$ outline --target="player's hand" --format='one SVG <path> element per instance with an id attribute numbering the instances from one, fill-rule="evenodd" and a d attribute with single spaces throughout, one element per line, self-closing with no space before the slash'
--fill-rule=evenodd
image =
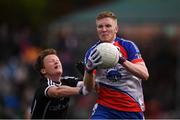
<path id="1" fill-rule="evenodd" d="M 86 66 L 86 70 L 88 73 L 92 73 L 93 70 L 97 68 L 98 65 L 102 64 L 102 62 L 100 54 L 95 48 L 94 51 L 93 49 L 87 61 Z"/>

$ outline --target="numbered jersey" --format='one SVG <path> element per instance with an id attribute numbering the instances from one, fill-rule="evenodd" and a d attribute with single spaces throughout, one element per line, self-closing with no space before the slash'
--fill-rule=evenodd
<path id="1" fill-rule="evenodd" d="M 122 111 L 139 112 L 144 111 L 145 107 L 144 106 L 144 101 L 142 87 L 142 80 L 133 75 L 125 69 L 122 65 L 118 63 L 115 67 L 107 69 L 97 69 L 95 73 L 96 75 L 96 81 L 99 87 L 98 92 L 97 90 L 98 96 L 97 103 L 98 103 L 107 107 Z M 133 63 L 139 62 L 143 62 L 140 52 L 136 45 L 131 41 L 126 40 L 122 38 L 117 37 L 114 41 L 113 43 L 114 45 L 119 47 L 122 54 L 127 60 Z M 84 62 L 86 63 L 90 53 L 100 42 L 97 42 L 96 44 L 87 51 Z"/>

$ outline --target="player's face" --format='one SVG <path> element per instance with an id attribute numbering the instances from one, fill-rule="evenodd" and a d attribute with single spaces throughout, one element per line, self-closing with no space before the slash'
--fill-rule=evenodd
<path id="1" fill-rule="evenodd" d="M 61 76 L 63 71 L 62 69 L 62 65 L 60 60 L 59 59 L 56 55 L 52 54 L 53 55 L 47 55 L 44 59 L 44 66 L 43 70 L 44 74 L 48 76 L 57 75 Z"/>
<path id="2" fill-rule="evenodd" d="M 101 41 L 106 42 L 112 42 L 116 37 L 116 35 L 118 31 L 117 21 L 111 18 L 102 18 L 104 19 L 96 20 L 96 27 L 98 35 Z"/>

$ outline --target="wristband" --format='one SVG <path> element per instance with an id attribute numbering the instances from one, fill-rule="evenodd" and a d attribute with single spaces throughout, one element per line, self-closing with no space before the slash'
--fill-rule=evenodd
<path id="1" fill-rule="evenodd" d="M 127 60 L 123 57 L 119 57 L 119 63 L 122 64 Z"/>
<path id="2" fill-rule="evenodd" d="M 82 95 L 83 95 L 83 87 L 81 87 L 79 91 L 79 94 Z"/>
<path id="3" fill-rule="evenodd" d="M 88 93 L 88 91 L 87 91 L 85 86 L 84 86 L 80 88 L 79 93 L 81 95 L 87 95 Z"/>
<path id="4" fill-rule="evenodd" d="M 89 71 L 86 67 L 85 69 L 88 74 L 91 74 L 92 73 L 94 69 L 90 70 Z"/>
<path id="5" fill-rule="evenodd" d="M 90 74 L 94 71 L 92 70 L 88 71 L 88 70 L 85 71 L 89 74 Z"/>

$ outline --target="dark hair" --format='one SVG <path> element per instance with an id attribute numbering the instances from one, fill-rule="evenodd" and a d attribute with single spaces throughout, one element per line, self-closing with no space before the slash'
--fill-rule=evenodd
<path id="1" fill-rule="evenodd" d="M 113 12 L 109 11 L 104 11 L 100 13 L 99 13 L 96 18 L 96 20 L 98 20 L 109 17 L 110 18 L 115 19 L 113 20 L 117 20 L 117 17 L 116 16 Z"/>
<path id="2" fill-rule="evenodd" d="M 51 49 L 46 49 L 40 52 L 39 56 L 38 56 L 34 65 L 35 70 L 38 72 L 43 76 L 43 74 L 41 73 L 41 69 L 44 68 L 44 61 L 43 63 L 44 58 L 48 55 L 54 54 L 57 55 L 57 53 L 55 49 L 49 48 Z"/>

